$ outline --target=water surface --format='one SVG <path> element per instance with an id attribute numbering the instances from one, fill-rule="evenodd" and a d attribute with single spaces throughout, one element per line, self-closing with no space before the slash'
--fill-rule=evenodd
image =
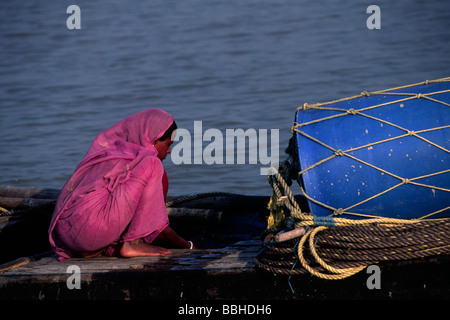
<path id="1" fill-rule="evenodd" d="M 360 93 L 449 76 L 450 36 L 450 7 L 448 1 L 376 1 L 381 10 L 381 30 L 369 30 L 366 26 L 368 3 L 357 1 L 270 1 L 266 0 L 216 1 L 187 0 L 183 1 L 40 1 L 9 1 L 0 3 L 0 113 L 1 125 L 0 184 L 61 188 L 69 177 L 98 133 L 126 116 L 150 107 L 160 107 L 174 115 L 179 126 L 193 131 L 194 121 L 202 121 L 203 129 L 215 128 L 223 132 L 227 129 L 278 129 L 281 158 L 288 142 L 296 108 L 304 103 L 324 102 Z M 164 164 L 171 180 L 170 195 L 216 191 L 264 195 L 272 193 L 266 177 L 259 174 L 261 165 L 206 165 L 175 165 L 169 157 Z M 67 30 L 67 6 L 77 4 L 81 9 L 81 30 Z"/>

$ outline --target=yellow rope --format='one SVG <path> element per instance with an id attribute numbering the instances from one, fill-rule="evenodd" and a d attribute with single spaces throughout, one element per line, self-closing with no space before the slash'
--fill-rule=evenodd
<path id="1" fill-rule="evenodd" d="M 424 228 L 423 222 L 426 221 L 448 224 L 450 218 L 432 219 L 433 215 L 449 210 L 450 207 L 440 209 L 416 219 L 400 219 L 356 213 L 349 211 L 360 205 L 376 198 L 406 184 L 410 184 L 434 190 L 450 192 L 450 189 L 425 184 L 417 181 L 426 178 L 450 172 L 450 169 L 443 170 L 414 177 L 406 178 L 397 175 L 358 158 L 348 153 L 364 148 L 369 148 L 379 144 L 410 136 L 421 140 L 449 154 L 449 150 L 421 136 L 422 133 L 450 128 L 450 124 L 443 126 L 416 131 L 412 131 L 390 122 L 364 113 L 364 111 L 414 99 L 426 99 L 449 107 L 450 104 L 431 97 L 433 95 L 450 92 L 449 90 L 423 94 L 392 92 L 418 85 L 450 81 L 450 77 L 373 92 L 363 92 L 359 95 L 323 103 L 310 105 L 306 103 L 296 110 L 314 109 L 341 112 L 340 113 L 303 123 L 295 123 L 291 129 L 292 133 L 296 132 L 326 148 L 334 152 L 330 156 L 320 160 L 299 172 L 298 178 L 308 171 L 336 157 L 345 156 L 380 172 L 398 179 L 399 183 L 345 208 L 335 208 L 319 201 L 308 195 L 300 183 L 300 189 L 303 195 L 309 200 L 332 211 L 332 217 L 318 217 L 311 214 L 302 212 L 289 187 L 282 176 L 275 170 L 273 175 L 268 177 L 273 189 L 273 194 L 269 207 L 271 214 L 269 228 L 283 225 L 282 220 L 287 214 L 282 207 L 289 210 L 288 218 L 291 224 L 290 228 L 307 230 L 300 238 L 297 248 L 297 256 L 303 268 L 315 276 L 325 279 L 342 279 L 355 274 L 367 267 L 367 265 L 359 265 L 346 268 L 336 268 L 325 262 L 318 254 L 315 246 L 316 236 L 319 232 L 326 230 L 330 227 L 339 228 L 360 226 L 368 228 L 385 227 L 396 232 L 407 226 L 419 228 Z M 301 127 L 340 117 L 353 115 L 362 116 L 396 128 L 406 133 L 346 150 L 336 149 L 302 131 Z M 376 94 L 406 96 L 397 100 L 363 108 L 357 110 L 327 107 L 330 104 L 367 96 Z M 430 248 L 425 245 L 418 250 L 412 251 L 409 255 L 420 253 L 437 254 L 448 251 L 449 245 L 444 240 Z M 304 249 L 308 249 L 315 262 L 328 273 L 321 271 L 317 267 L 313 268 L 308 262 L 304 255 Z M 344 213 L 360 217 L 365 219 L 352 219 L 335 217 Z M 368 241 L 373 241 L 369 236 Z M 392 251 L 393 255 L 398 254 Z"/>
<path id="2" fill-rule="evenodd" d="M 320 278 L 331 280 L 336 280 L 345 278 L 355 274 L 367 267 L 366 265 L 350 268 L 341 269 L 335 268 L 326 263 L 320 258 L 315 249 L 314 240 L 315 235 L 320 231 L 327 229 L 326 227 L 322 226 L 310 230 L 302 237 L 299 243 L 297 252 L 299 260 L 304 268 L 309 272 L 314 275 Z M 324 268 L 332 274 L 326 274 L 319 271 L 310 267 L 308 263 L 305 259 L 303 255 L 303 249 L 305 243 L 309 238 L 309 248 L 317 263 L 318 263 Z"/>
<path id="3" fill-rule="evenodd" d="M 273 175 L 274 179 L 272 182 L 275 191 L 271 201 L 274 205 L 270 207 L 271 211 L 275 209 L 278 210 L 283 206 L 290 210 L 290 219 L 296 220 L 292 227 L 295 230 L 301 230 L 302 232 L 298 232 L 300 238 L 296 250 L 298 259 L 304 269 L 311 274 L 322 279 L 335 280 L 343 279 L 351 276 L 361 271 L 366 268 L 369 264 L 363 264 L 342 269 L 334 267 L 324 261 L 317 252 L 316 247 L 316 235 L 320 232 L 330 228 L 322 224 L 332 225 L 338 232 L 339 228 L 352 227 L 366 227 L 364 230 L 383 227 L 387 230 L 398 230 L 399 232 L 407 226 L 414 227 L 415 223 L 418 228 L 423 227 L 424 219 L 400 219 L 385 217 L 377 217 L 358 220 L 352 219 L 332 217 L 318 217 L 308 213 L 304 213 L 298 208 L 291 203 L 290 197 L 284 196 L 283 193 L 291 193 L 290 189 L 285 182 L 282 176 L 278 172 Z M 437 245 L 429 248 L 425 245 L 420 249 L 408 253 L 411 257 L 415 256 L 419 253 L 426 257 L 429 254 L 438 254 L 450 246 L 447 242 L 442 242 Z M 321 272 L 318 267 L 312 267 L 305 257 L 304 254 L 305 249 L 309 249 L 310 254 L 312 255 L 316 264 L 330 273 Z M 430 221 L 449 224 L 450 218 L 441 218 L 439 219 L 427 219 Z M 366 241 L 377 241 L 368 236 Z M 277 227 L 283 227 L 281 221 L 278 221 Z M 277 268 L 278 272 L 285 272 L 287 271 Z M 283 241 L 293 240 L 288 237 Z M 302 235 L 304 229 L 308 230 Z M 280 197 L 284 201 L 278 201 Z M 391 255 L 395 255 L 394 251 Z"/>

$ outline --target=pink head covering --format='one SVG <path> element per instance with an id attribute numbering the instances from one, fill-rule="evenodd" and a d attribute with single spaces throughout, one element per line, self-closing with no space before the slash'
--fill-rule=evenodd
<path id="1" fill-rule="evenodd" d="M 77 167 L 73 175 L 61 191 L 49 229 L 50 244 L 56 253 L 65 258 L 71 257 L 82 251 L 93 251 L 105 248 L 115 243 L 143 238 L 150 243 L 168 224 L 162 184 L 164 172 L 161 162 L 157 157 L 157 152 L 153 144 L 173 124 L 173 117 L 161 109 L 148 109 L 124 119 L 98 135 L 91 145 L 85 157 Z"/>
<path id="2" fill-rule="evenodd" d="M 153 143 L 163 135 L 173 122 L 173 117 L 161 109 L 149 109 L 126 118 L 99 134 L 92 144 L 87 153 L 88 155 L 93 154 L 99 151 L 103 151 L 109 148 L 114 148 L 115 144 L 119 149 L 119 153 L 124 152 L 135 152 L 143 148 L 153 149 Z"/>

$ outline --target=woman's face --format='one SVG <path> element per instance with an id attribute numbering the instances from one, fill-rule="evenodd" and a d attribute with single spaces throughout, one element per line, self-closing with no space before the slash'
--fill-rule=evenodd
<path id="1" fill-rule="evenodd" d="M 161 141 L 162 140 L 156 140 L 154 144 L 154 146 L 156 149 L 158 153 L 158 158 L 162 161 L 168 156 L 166 155 L 171 153 L 171 146 L 173 142 L 172 138 L 170 137 L 166 139 Z"/>

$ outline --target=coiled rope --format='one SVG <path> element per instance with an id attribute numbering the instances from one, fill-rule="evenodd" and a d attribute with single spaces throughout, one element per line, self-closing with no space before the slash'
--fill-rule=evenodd
<path id="1" fill-rule="evenodd" d="M 294 275 L 309 273 L 320 278 L 332 280 L 343 279 L 356 274 L 370 265 L 385 261 L 397 261 L 422 258 L 442 254 L 450 254 L 450 218 L 432 219 L 399 219 L 379 217 L 357 220 L 334 217 L 318 217 L 311 214 L 302 212 L 283 176 L 274 168 L 275 173 L 268 177 L 273 189 L 273 194 L 269 208 L 271 212 L 268 229 L 263 234 L 263 248 L 254 261 L 255 265 L 261 269 L 275 274 Z"/>
<path id="2" fill-rule="evenodd" d="M 404 92 L 402 90 L 415 86 L 443 82 L 450 82 L 450 77 L 446 78 L 374 92 L 364 92 L 356 96 L 314 105 L 305 104 L 296 110 L 307 110 L 312 109 L 326 111 L 325 117 L 303 123 L 295 123 L 291 130 L 293 134 L 286 151 L 290 157 L 287 161 L 281 163 L 278 169 L 273 168 L 269 179 L 273 192 L 269 208 L 268 228 L 263 236 L 264 242 L 263 249 L 255 260 L 255 266 L 274 273 L 291 275 L 309 273 L 324 279 L 343 279 L 359 272 L 370 265 L 384 261 L 395 261 L 421 258 L 450 253 L 450 218 L 432 218 L 450 209 L 445 207 L 415 219 L 395 219 L 352 212 L 354 208 L 406 184 L 450 193 L 450 189 L 419 183 L 420 179 L 448 174 L 450 168 L 420 176 L 404 178 L 387 171 L 352 155 L 353 151 L 408 137 L 424 141 L 448 157 L 450 150 L 426 139 L 421 133 L 438 130 L 448 130 L 450 124 L 418 131 L 413 131 L 391 122 L 369 115 L 366 111 L 399 104 L 401 108 L 406 101 L 417 99 L 426 99 L 438 104 L 445 108 L 450 106 L 448 102 L 437 99 L 438 94 L 449 93 L 450 90 L 426 93 Z M 303 174 L 337 157 L 346 157 L 399 180 L 397 184 L 345 208 L 336 207 L 319 201 L 306 192 L 301 179 Z M 306 133 L 302 128 L 324 121 L 340 117 L 350 117 L 356 115 L 377 121 L 382 125 L 390 126 L 404 132 L 397 136 L 345 150 L 330 146 Z M 332 151 L 331 155 L 299 171 L 299 162 L 296 135 L 310 140 Z M 331 216 L 319 217 L 302 211 L 289 187 L 294 179 L 298 182 L 302 195 L 308 200 L 331 211 Z M 345 109 L 332 107 L 333 103 L 371 96 L 369 95 L 393 95 L 392 101 L 358 109 Z M 355 219 L 342 218 L 344 214 L 355 217 Z M 337 113 L 329 115 L 329 110 Z"/>

